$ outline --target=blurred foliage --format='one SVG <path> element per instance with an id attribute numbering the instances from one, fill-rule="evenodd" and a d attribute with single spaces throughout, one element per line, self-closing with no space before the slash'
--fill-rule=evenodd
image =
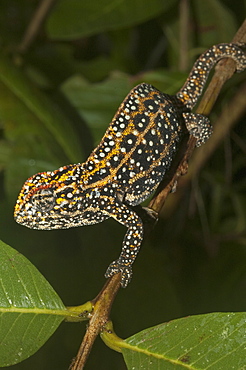
<path id="1" fill-rule="evenodd" d="M 227 0 L 196 0 L 188 2 L 189 16 L 188 27 L 181 26 L 184 15 L 180 10 L 181 1 L 153 1 L 144 3 L 138 0 L 120 2 L 101 0 L 80 1 L 68 0 L 57 1 L 34 41 L 21 55 L 18 50 L 27 28 L 40 1 L 34 0 L 2 0 L 0 6 L 0 238 L 30 259 L 47 278 L 67 306 L 81 304 L 96 295 L 105 281 L 103 275 L 109 263 L 118 256 L 125 229 L 112 220 L 94 226 L 68 230 L 42 231 L 30 230 L 15 224 L 12 214 L 16 197 L 25 179 L 38 171 L 50 170 L 72 162 L 82 162 L 98 142 L 122 100 L 132 87 L 140 82 L 145 81 L 170 94 L 175 93 L 184 81 L 197 55 L 213 44 L 230 41 L 243 20 L 246 4 Z M 214 311 L 245 311 L 246 299 L 244 293 L 246 286 L 246 177 L 245 158 L 246 118 L 242 117 L 231 133 L 192 183 L 177 208 L 168 219 L 163 216 L 135 262 L 133 279 L 127 290 L 121 290 L 114 305 L 112 315 L 115 329 L 121 337 L 126 337 L 145 328 L 177 317 Z M 16 366 L 15 369 L 59 370 L 67 368 L 78 347 L 85 329 L 84 325 L 62 324 L 46 345 L 31 358 Z M 87 369 L 125 369 L 121 355 L 110 350 L 98 340 L 87 364 Z M 211 116 L 213 122 L 239 87 L 246 73 L 233 77 L 223 90 Z M 188 46 L 187 51 L 181 41 L 185 36 Z M 184 56 L 187 64 L 181 68 L 180 61 Z M 169 196 L 171 204 L 175 195 Z"/>

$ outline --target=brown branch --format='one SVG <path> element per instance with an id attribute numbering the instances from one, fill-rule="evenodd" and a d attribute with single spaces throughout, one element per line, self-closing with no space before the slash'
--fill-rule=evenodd
<path id="1" fill-rule="evenodd" d="M 168 174 L 169 179 L 171 177 L 169 182 L 166 176 L 157 190 L 157 192 L 149 203 L 149 207 L 159 213 L 164 204 L 169 193 L 175 187 L 180 176 L 186 173 L 188 169 L 188 162 L 195 147 L 196 139 L 193 137 L 189 137 L 186 147 L 185 143 L 180 150 L 179 156 L 173 164 Z M 216 65 L 216 70 L 207 89 L 206 90 L 196 111 L 198 113 L 206 115 L 210 113 L 222 87 L 227 80 L 232 76 L 235 71 L 235 61 L 229 58 L 225 58 Z M 246 19 L 233 39 L 233 42 L 246 42 Z"/>
<path id="2" fill-rule="evenodd" d="M 189 167 L 189 174 L 184 179 L 191 180 L 195 173 L 199 172 L 202 167 L 208 160 L 216 149 L 218 145 L 225 137 L 232 128 L 240 118 L 246 111 L 245 97 L 246 95 L 246 83 L 244 83 L 239 89 L 235 95 L 232 99 L 223 110 L 217 120 L 214 129 L 213 134 L 210 140 L 206 144 L 206 146 L 200 148 L 197 152 Z"/>
<path id="3" fill-rule="evenodd" d="M 211 137 L 206 144 L 200 148 L 194 154 L 191 159 L 189 163 L 189 170 L 186 176 L 181 177 L 179 180 L 179 184 L 178 191 L 172 199 L 171 204 L 167 203 L 165 207 L 165 214 L 163 211 L 163 217 L 168 218 L 174 213 L 180 203 L 181 199 L 184 195 L 187 188 L 195 175 L 197 175 L 206 162 L 209 160 L 216 149 L 232 128 L 238 121 L 238 120 L 246 111 L 245 99 L 246 93 L 246 83 L 241 86 L 241 87 L 238 91 L 233 98 L 224 109 L 221 114 L 218 118 Z"/>
<path id="4" fill-rule="evenodd" d="M 109 318 L 110 313 L 113 302 L 120 287 L 120 274 L 118 274 L 107 280 L 103 288 L 97 297 L 93 301 L 94 309 L 88 326 L 84 337 L 76 357 L 73 361 L 69 369 L 72 370 L 79 370 L 83 369 L 88 357 L 95 340 L 98 335 L 102 330 L 102 329 L 107 322 Z"/>
<path id="5" fill-rule="evenodd" d="M 238 120 L 244 113 L 246 110 L 245 102 L 246 90 L 246 84 L 242 84 L 238 91 L 233 98 L 223 110 L 216 123 L 213 134 L 206 144 L 196 151 L 189 165 L 189 171 L 186 176 L 179 179 L 179 190 L 172 199 L 172 209 L 165 209 L 165 215 L 168 217 L 174 212 L 192 179 L 201 169 L 204 164 L 208 161 L 219 144 L 225 137 Z M 214 75 L 208 87 L 205 92 L 201 101 L 197 109 L 197 113 L 208 115 L 210 112 L 223 85 L 233 74 L 235 64 L 233 60 L 228 58 L 222 60 L 217 64 Z M 231 42 L 246 43 L 246 19 Z M 166 195 L 162 201 L 162 205 L 165 203 Z M 169 188 L 173 188 L 171 184 Z"/>
<path id="6" fill-rule="evenodd" d="M 96 337 L 102 330 L 109 318 L 111 307 L 120 286 L 120 274 L 117 274 L 108 280 L 99 295 L 94 299 L 94 312 L 91 318 L 84 338 L 76 358 L 71 365 L 70 370 L 81 370 L 84 366 Z M 186 173 L 188 169 L 188 161 L 195 147 L 196 139 L 192 137 L 184 139 L 178 154 L 170 169 L 158 188 L 157 191 L 149 204 L 149 208 L 150 208 L 159 214 L 171 190 L 175 187 L 180 176 Z M 213 77 L 206 93 L 203 98 L 197 110 L 201 114 L 208 114 L 211 110 L 214 103 L 224 82 L 231 77 L 235 70 L 235 62 L 231 60 L 227 59 L 220 62 Z M 243 41 L 244 37 L 246 37 L 246 21 L 239 30 L 233 41 L 238 42 Z M 149 232 L 150 228 L 146 231 Z"/>

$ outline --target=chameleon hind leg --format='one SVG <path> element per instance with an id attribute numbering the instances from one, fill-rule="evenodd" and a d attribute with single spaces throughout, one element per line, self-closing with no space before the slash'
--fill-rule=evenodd
<path id="1" fill-rule="evenodd" d="M 120 223 L 127 227 L 127 231 L 124 238 L 121 252 L 119 258 L 111 263 L 108 268 L 105 274 L 105 277 L 108 278 L 120 272 L 121 274 L 121 286 L 126 287 L 130 281 L 132 276 L 132 265 L 135 260 L 140 248 L 141 244 L 143 240 L 143 223 L 139 216 L 132 210 L 122 203 L 118 202 L 114 197 L 110 202 L 108 201 L 108 215 L 113 218 Z"/>
<path id="2" fill-rule="evenodd" d="M 213 130 L 209 120 L 206 116 L 196 113 L 183 113 L 183 117 L 185 121 L 186 126 L 189 133 L 197 139 L 196 145 L 197 147 L 201 145 L 207 141 L 211 135 Z"/>

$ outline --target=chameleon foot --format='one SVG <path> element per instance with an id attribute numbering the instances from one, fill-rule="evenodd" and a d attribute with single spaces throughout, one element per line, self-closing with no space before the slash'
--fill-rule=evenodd
<path id="1" fill-rule="evenodd" d="M 194 136 L 197 140 L 196 145 L 198 147 L 202 144 L 206 142 L 208 140 L 212 133 L 212 128 L 209 119 L 203 115 L 195 113 L 183 113 L 183 116 L 185 120 L 186 126 L 190 134 L 190 135 Z"/>
<path id="2" fill-rule="evenodd" d="M 121 273 L 121 286 L 124 288 L 128 285 L 131 280 L 132 274 L 132 270 L 131 266 L 125 266 L 119 263 L 119 260 L 116 260 L 111 263 L 107 269 L 106 274 L 105 272 L 105 277 L 108 278 L 118 273 Z"/>

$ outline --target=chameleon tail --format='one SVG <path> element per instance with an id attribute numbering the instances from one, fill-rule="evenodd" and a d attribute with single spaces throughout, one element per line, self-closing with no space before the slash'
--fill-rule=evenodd
<path id="1" fill-rule="evenodd" d="M 210 72 L 213 67 L 220 59 L 225 58 L 231 58 L 235 60 L 237 64 L 236 68 L 237 72 L 243 71 L 246 67 L 246 56 L 244 52 L 235 44 L 227 44 L 223 43 L 223 44 L 214 45 L 200 56 L 195 63 L 190 73 L 188 78 L 185 83 L 176 96 L 186 107 L 192 109 L 195 105 L 202 92 L 207 79 Z"/>

